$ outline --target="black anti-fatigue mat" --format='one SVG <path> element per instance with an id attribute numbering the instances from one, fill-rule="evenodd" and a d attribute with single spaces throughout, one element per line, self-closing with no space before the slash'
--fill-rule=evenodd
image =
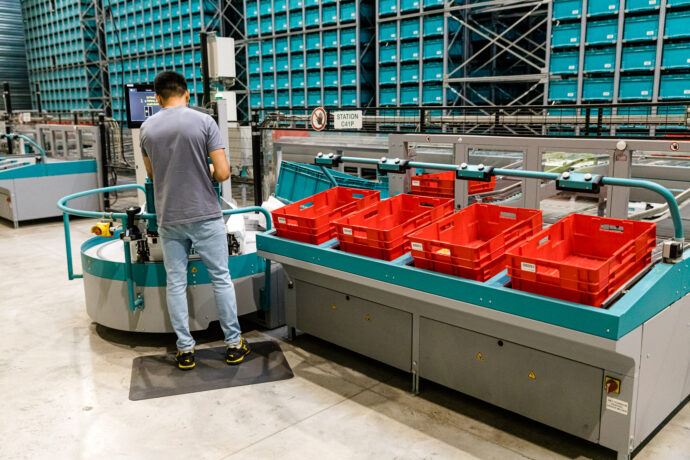
<path id="1" fill-rule="evenodd" d="M 197 349 L 195 353 L 196 367 L 189 371 L 183 371 L 177 368 L 174 353 L 163 355 L 145 356 L 134 359 L 132 369 L 129 399 L 133 401 L 247 385 L 276 381 L 292 378 L 293 373 L 278 344 L 271 341 L 250 343 L 251 352 L 240 365 L 230 366 L 225 363 L 225 346 L 205 349 Z"/>

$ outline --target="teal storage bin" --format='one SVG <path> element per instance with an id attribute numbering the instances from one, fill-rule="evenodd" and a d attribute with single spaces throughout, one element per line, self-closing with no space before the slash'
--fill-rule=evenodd
<path id="1" fill-rule="evenodd" d="M 338 49 L 338 38 L 337 31 L 333 30 L 329 30 L 331 31 L 326 31 L 322 33 L 322 45 L 323 49 Z"/>
<path id="2" fill-rule="evenodd" d="M 579 52 L 560 52 L 558 53 L 552 53 L 550 57 L 550 73 L 555 75 L 566 74 L 573 74 L 578 72 L 579 68 Z"/>
<path id="3" fill-rule="evenodd" d="M 680 75 L 662 75 L 660 82 L 660 91 L 659 98 L 664 100 L 683 99 L 690 99 L 690 74 L 682 74 Z"/>
<path id="4" fill-rule="evenodd" d="M 322 106 L 321 90 L 319 89 L 309 89 L 307 92 L 307 99 L 308 105 L 309 107 L 313 107 Z"/>
<path id="5" fill-rule="evenodd" d="M 419 58 L 419 41 L 411 41 L 409 42 L 401 42 L 400 47 L 400 61 L 403 62 L 417 61 Z"/>
<path id="6" fill-rule="evenodd" d="M 379 47 L 379 64 L 395 64 L 398 60 L 397 50 L 397 46 L 394 42 L 393 44 L 384 44 Z"/>
<path id="7" fill-rule="evenodd" d="M 344 2 L 340 4 L 340 19 L 341 23 L 353 22 L 357 19 L 356 14 L 356 6 L 355 2 L 350 2 L 344 3 Z M 372 10 L 370 5 L 365 3 L 360 3 L 360 15 L 364 17 L 370 17 L 372 14 Z"/>
<path id="8" fill-rule="evenodd" d="M 275 53 L 280 55 L 281 54 L 287 54 L 289 49 L 288 47 L 288 43 L 287 38 L 283 37 L 284 38 L 276 38 L 275 41 Z"/>
<path id="9" fill-rule="evenodd" d="M 425 38 L 435 37 L 439 37 L 443 36 L 444 30 L 444 19 L 443 15 L 430 15 L 428 16 L 424 16 L 423 21 L 423 34 Z M 453 20 L 449 20 L 447 23 L 449 36 L 451 36 L 457 32 L 459 25 L 457 21 Z"/>
<path id="10" fill-rule="evenodd" d="M 400 34 L 401 40 L 407 40 L 418 39 L 420 34 L 420 22 L 419 18 L 413 18 L 400 21 Z"/>
<path id="11" fill-rule="evenodd" d="M 339 104 L 338 90 L 336 90 L 328 89 L 324 91 L 324 105 L 327 106 L 337 107 Z"/>
<path id="12" fill-rule="evenodd" d="M 397 13 L 398 5 L 398 0 L 378 0 L 378 13 L 381 17 L 390 15 L 394 15 Z"/>
<path id="13" fill-rule="evenodd" d="M 654 79 L 652 75 L 647 76 L 623 76 L 620 78 L 619 93 L 619 100 L 624 101 L 643 100 L 647 101 L 652 99 Z"/>
<path id="14" fill-rule="evenodd" d="M 303 29 L 304 22 L 303 15 L 301 11 L 291 11 L 290 14 L 290 30 L 299 30 Z"/>
<path id="15" fill-rule="evenodd" d="M 271 35 L 273 32 L 273 28 L 272 17 L 268 16 L 270 17 L 263 18 L 261 19 L 260 24 L 261 34 L 264 35 Z"/>
<path id="16" fill-rule="evenodd" d="M 615 64 L 616 52 L 615 48 L 605 48 L 603 49 L 588 49 L 585 53 L 585 57 L 584 72 L 613 72 L 615 69 Z"/>
<path id="17" fill-rule="evenodd" d="M 304 40 L 303 35 L 292 35 L 289 40 L 290 40 L 290 49 L 291 53 L 301 53 L 304 49 Z"/>
<path id="18" fill-rule="evenodd" d="M 277 75 L 276 84 L 276 88 L 279 90 L 289 89 L 290 86 L 289 77 L 288 73 L 280 73 L 278 74 Z"/>
<path id="19" fill-rule="evenodd" d="M 273 13 L 273 4 L 272 0 L 260 0 L 259 3 L 260 7 L 259 8 L 261 16 L 270 15 Z"/>
<path id="20" fill-rule="evenodd" d="M 248 71 L 250 75 L 255 75 L 260 74 L 261 69 L 260 64 L 260 60 L 257 58 L 250 58 L 249 61 L 248 67 Z"/>
<path id="21" fill-rule="evenodd" d="M 258 76 L 253 76 L 249 81 L 250 90 L 253 91 L 260 91 L 261 89 L 261 80 L 260 76 L 256 75 Z"/>
<path id="22" fill-rule="evenodd" d="M 626 0 L 625 9 L 626 12 L 632 12 L 647 11 L 654 10 L 660 8 L 661 0 Z"/>
<path id="23" fill-rule="evenodd" d="M 305 87 L 305 78 L 303 72 L 295 73 L 294 71 L 291 75 L 291 87 L 293 90 L 297 90 L 302 89 Z"/>
<path id="24" fill-rule="evenodd" d="M 551 46 L 554 48 L 576 46 L 578 46 L 580 42 L 580 24 L 555 24 L 552 28 L 552 35 Z"/>
<path id="25" fill-rule="evenodd" d="M 671 12 L 667 13 L 664 34 L 665 38 L 681 38 L 690 37 L 690 11 L 681 11 L 677 12 Z"/>
<path id="26" fill-rule="evenodd" d="M 426 9 L 439 8 L 444 6 L 444 0 L 424 0 L 423 3 L 424 8 Z"/>
<path id="27" fill-rule="evenodd" d="M 256 109 L 262 108 L 261 99 L 261 93 L 251 93 L 250 97 L 251 103 L 250 102 L 251 108 Z"/>
<path id="28" fill-rule="evenodd" d="M 305 27 L 315 27 L 320 25 L 320 19 L 319 12 L 318 8 L 313 8 L 305 10 Z"/>
<path id="29" fill-rule="evenodd" d="M 613 87 L 614 85 L 613 78 L 588 78 L 584 80 L 582 99 L 584 101 L 610 101 L 613 97 Z"/>
<path id="30" fill-rule="evenodd" d="M 275 60 L 276 70 L 278 72 L 286 72 L 289 70 L 289 66 L 288 57 L 285 55 L 281 56 L 276 56 Z"/>
<path id="31" fill-rule="evenodd" d="M 312 51 L 317 50 L 321 48 L 321 41 L 320 37 L 318 33 L 311 33 L 306 35 L 306 50 L 308 51 Z"/>
<path id="32" fill-rule="evenodd" d="M 271 73 L 270 75 L 263 75 L 262 82 L 262 88 L 264 91 L 267 90 L 271 90 L 275 89 L 275 81 L 274 77 Z M 265 101 L 264 104 L 265 106 Z"/>
<path id="33" fill-rule="evenodd" d="M 264 92 L 263 99 L 263 107 L 266 108 L 275 108 L 276 104 L 275 98 L 275 94 L 272 92 Z"/>
<path id="34" fill-rule="evenodd" d="M 288 108 L 291 106 L 290 101 L 290 96 L 288 91 L 279 91 L 278 94 L 277 103 L 277 107 L 282 108 Z"/>
<path id="35" fill-rule="evenodd" d="M 383 87 L 379 89 L 379 105 L 384 106 L 397 106 L 397 87 Z"/>
<path id="36" fill-rule="evenodd" d="M 338 17 L 336 4 L 331 6 L 322 6 L 322 25 L 330 25 L 338 23 Z"/>
<path id="37" fill-rule="evenodd" d="M 551 80 L 549 84 L 549 100 L 557 102 L 574 102 L 577 98 L 577 80 L 573 79 L 567 80 Z"/>
<path id="38" fill-rule="evenodd" d="M 689 6 L 690 4 L 690 0 L 668 0 L 666 5 L 670 8 L 684 6 Z"/>
<path id="39" fill-rule="evenodd" d="M 273 73 L 274 71 L 274 61 L 272 57 L 267 57 L 262 59 L 262 72 L 265 73 Z"/>
<path id="40" fill-rule="evenodd" d="M 381 23 L 379 26 L 379 42 L 385 42 L 394 41 L 398 38 L 397 24 L 394 20 L 389 22 Z"/>
<path id="41" fill-rule="evenodd" d="M 258 6 L 256 1 L 250 1 L 246 2 L 246 15 L 247 19 L 251 19 L 255 18 L 259 15 L 258 12 Z"/>
<path id="42" fill-rule="evenodd" d="M 397 75 L 397 70 L 396 66 L 379 66 L 379 85 L 387 85 L 396 84 L 398 80 Z"/>
<path id="43" fill-rule="evenodd" d="M 443 77 L 443 61 L 430 61 L 423 63 L 423 74 L 422 78 L 424 83 L 431 82 L 438 82 L 442 81 Z"/>
<path id="44" fill-rule="evenodd" d="M 292 103 L 291 107 L 303 107 L 306 105 L 305 102 L 305 94 L 303 90 L 296 92 L 292 91 Z"/>
<path id="45" fill-rule="evenodd" d="M 419 87 L 416 85 L 412 86 L 404 86 L 400 88 L 400 93 L 401 105 L 412 105 L 419 106 Z"/>
<path id="46" fill-rule="evenodd" d="M 257 42 L 251 42 L 247 44 L 247 52 L 249 57 L 255 57 L 260 55 L 260 44 Z"/>
<path id="47" fill-rule="evenodd" d="M 337 51 L 323 51 L 323 68 L 338 68 L 338 55 Z"/>
<path id="48" fill-rule="evenodd" d="M 419 81 L 419 65 L 416 63 L 412 64 L 405 64 L 400 66 L 400 82 L 403 84 L 417 84 Z"/>
<path id="49" fill-rule="evenodd" d="M 321 2 L 321 0 L 304 0 L 304 3 L 305 7 L 318 7 Z"/>
<path id="50" fill-rule="evenodd" d="M 274 17 L 274 21 L 275 25 L 274 29 L 275 33 L 278 33 L 283 32 L 288 30 L 287 19 L 287 15 L 283 13 L 284 14 L 276 14 Z"/>
<path id="51" fill-rule="evenodd" d="M 686 68 L 690 69 L 690 43 L 665 43 L 663 49 L 662 68 L 667 69 L 681 69 Z"/>
<path id="52" fill-rule="evenodd" d="M 309 52 L 307 53 L 306 62 L 306 67 L 308 70 L 317 69 L 321 68 L 321 58 L 319 52 Z"/>
<path id="53" fill-rule="evenodd" d="M 308 71 L 307 74 L 307 86 L 311 91 L 311 89 L 321 87 L 321 72 L 319 71 Z"/>
<path id="54" fill-rule="evenodd" d="M 347 46 L 356 46 L 357 42 L 357 32 L 355 28 L 345 28 L 340 30 L 340 46 L 344 47 Z M 372 38 L 373 34 L 372 30 L 366 29 L 360 29 L 359 41 L 363 43 L 368 41 Z"/>
<path id="55" fill-rule="evenodd" d="M 419 0 L 399 0 L 400 2 L 400 8 L 401 12 L 406 13 L 416 11 L 420 9 L 420 4 Z"/>
<path id="56" fill-rule="evenodd" d="M 353 89 L 342 89 L 341 92 L 341 105 L 344 107 L 353 107 L 357 106 L 357 91 Z"/>
<path id="57" fill-rule="evenodd" d="M 423 85 L 422 103 L 425 105 L 439 105 L 443 104 L 443 86 L 427 85 Z"/>
<path id="58" fill-rule="evenodd" d="M 431 39 L 423 41 L 423 60 L 436 59 L 443 59 L 444 52 L 443 43 L 443 39 Z"/>
<path id="59" fill-rule="evenodd" d="M 353 66 L 357 65 L 357 54 L 355 48 L 349 48 L 345 49 L 341 49 L 340 62 L 342 67 Z M 369 53 L 370 56 L 373 53 Z"/>
<path id="60" fill-rule="evenodd" d="M 304 56 L 301 54 L 291 54 L 290 57 L 290 61 L 291 69 L 293 72 L 300 71 L 304 70 Z"/>
<path id="61" fill-rule="evenodd" d="M 625 19 L 624 33 L 623 37 L 625 42 L 630 42 L 656 40 L 658 33 L 658 24 L 659 20 L 658 15 L 650 15 L 652 16 L 630 17 Z"/>
<path id="62" fill-rule="evenodd" d="M 254 19 L 247 19 L 246 21 L 247 33 L 248 36 L 258 36 L 259 34 L 259 27 L 258 20 Z"/>
<path id="63" fill-rule="evenodd" d="M 553 20 L 576 19 L 582 17 L 582 0 L 554 0 L 553 5 L 552 16 Z M 596 2 L 600 0 L 592 0 Z"/>
<path id="64" fill-rule="evenodd" d="M 617 20 L 607 20 L 603 21 L 596 21 L 588 22 L 586 28 L 586 38 L 585 43 L 588 45 L 594 45 L 613 44 L 617 42 L 618 24 Z M 573 25 L 577 28 L 579 36 L 579 24 Z"/>
<path id="65" fill-rule="evenodd" d="M 263 40 L 261 43 L 261 52 L 262 56 L 269 56 L 273 55 L 275 51 L 274 48 L 274 44 L 272 39 L 266 39 L 268 40 Z"/>
<path id="66" fill-rule="evenodd" d="M 588 17 L 593 17 L 607 15 L 617 14 L 619 10 L 619 0 L 594 0 L 588 2 L 588 6 L 587 13 Z"/>
<path id="67" fill-rule="evenodd" d="M 337 70 L 323 71 L 323 86 L 326 88 L 338 88 L 339 84 L 338 78 L 338 74 Z"/>
<path id="68" fill-rule="evenodd" d="M 289 6 L 290 11 L 301 10 L 303 6 L 303 0 L 288 0 Z"/>
<path id="69" fill-rule="evenodd" d="M 285 12 L 287 9 L 287 1 L 285 0 L 273 0 L 273 5 L 274 13 Z"/>
<path id="70" fill-rule="evenodd" d="M 627 47 L 623 48 L 621 62 L 621 70 L 626 71 L 653 70 L 655 66 L 657 46 L 642 46 L 640 47 Z"/>
<path id="71" fill-rule="evenodd" d="M 356 69 L 349 68 L 347 69 L 341 69 L 340 78 L 340 87 L 356 87 L 357 83 L 357 74 Z"/>

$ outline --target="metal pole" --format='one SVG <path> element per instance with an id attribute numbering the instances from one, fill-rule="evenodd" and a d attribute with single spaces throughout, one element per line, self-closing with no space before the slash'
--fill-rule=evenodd
<path id="1" fill-rule="evenodd" d="M 209 74 L 208 51 L 208 34 L 205 32 L 200 32 L 201 59 L 202 75 L 203 87 L 202 106 L 204 106 L 210 102 L 210 83 Z"/>
<path id="2" fill-rule="evenodd" d="M 256 206 L 261 206 L 263 199 L 262 188 L 263 174 L 263 157 L 261 149 L 261 131 L 257 130 L 252 130 L 252 148 L 253 170 L 254 192 L 254 202 Z"/>
<path id="3" fill-rule="evenodd" d="M 10 124 L 12 111 L 12 107 L 10 90 L 10 86 L 8 82 L 3 82 L 3 97 L 4 105 L 6 113 L 6 121 L 5 132 L 9 135 L 12 131 Z M 8 135 L 7 139 L 8 145 L 8 154 L 11 155 L 13 154 L 13 143 L 12 139 Z"/>
<path id="4" fill-rule="evenodd" d="M 106 142 L 107 136 L 105 124 L 105 116 L 101 113 L 98 118 L 98 122 L 100 143 L 100 155 L 102 179 L 103 187 L 109 187 L 108 174 L 108 163 L 107 146 Z M 103 198 L 104 211 L 110 208 L 109 193 L 104 191 Z"/>

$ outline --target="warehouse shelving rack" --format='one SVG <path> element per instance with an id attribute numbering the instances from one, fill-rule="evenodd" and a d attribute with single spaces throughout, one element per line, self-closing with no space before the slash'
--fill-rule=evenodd
<path id="1" fill-rule="evenodd" d="M 0 1 L 0 84 L 5 82 L 9 84 L 12 95 L 12 105 L 14 109 L 31 109 L 31 100 L 26 59 L 25 43 L 21 11 L 20 0 Z M 4 102 L 0 97 L 0 109 L 4 110 Z"/>
<path id="2" fill-rule="evenodd" d="M 374 78 L 372 69 L 375 44 L 373 40 L 373 6 L 370 0 L 246 0 L 244 5 L 246 44 L 246 64 L 249 88 L 249 101 L 251 109 L 267 109 L 298 107 L 312 107 L 325 105 L 366 106 L 372 101 Z"/>

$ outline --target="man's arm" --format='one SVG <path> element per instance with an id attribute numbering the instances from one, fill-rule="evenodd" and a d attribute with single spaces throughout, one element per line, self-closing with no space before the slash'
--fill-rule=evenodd
<path id="1" fill-rule="evenodd" d="M 153 180 L 153 175 L 151 162 L 149 157 L 145 156 L 144 155 L 143 160 L 148 178 L 152 180 Z"/>
<path id="2" fill-rule="evenodd" d="M 209 156 L 211 159 L 212 164 L 211 173 L 214 180 L 219 183 L 226 181 L 230 176 L 230 168 L 228 162 L 226 158 L 224 149 L 218 149 L 209 153 Z"/>

